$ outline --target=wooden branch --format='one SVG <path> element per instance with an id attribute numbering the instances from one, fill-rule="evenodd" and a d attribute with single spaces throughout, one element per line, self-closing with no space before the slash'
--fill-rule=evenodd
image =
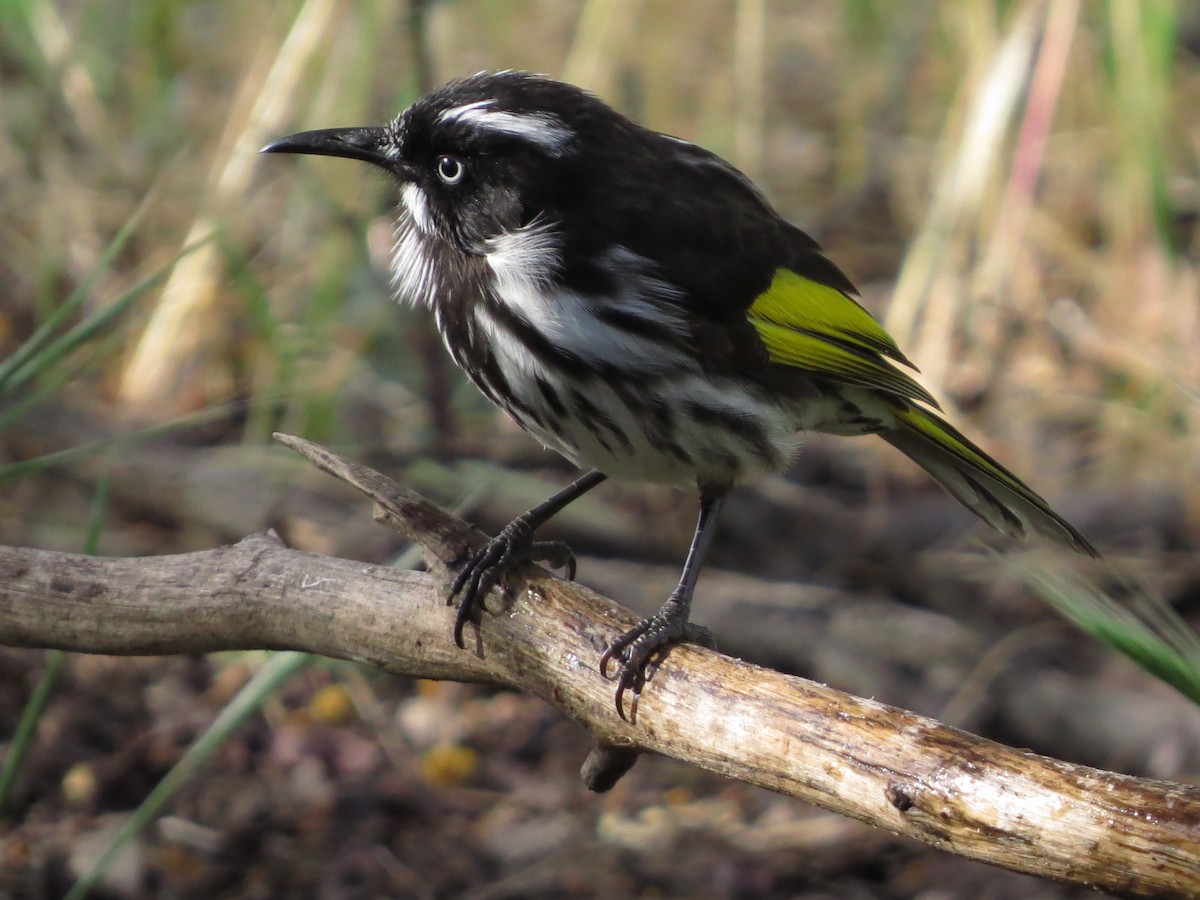
<path id="1" fill-rule="evenodd" d="M 609 786 L 641 752 L 659 752 L 721 774 L 788 794 L 950 851 L 1019 871 L 1133 896 L 1200 896 L 1200 789 L 1106 772 L 1002 746 L 916 715 L 691 646 L 675 647 L 644 692 L 636 724 L 619 719 L 613 706 L 613 686 L 596 669 L 606 643 L 633 623 L 633 615 L 612 602 L 533 567 L 512 581 L 509 601 L 496 592 L 464 652 L 451 641 L 452 610 L 443 601 L 447 569 L 485 539 L 482 534 L 417 494 L 298 438 L 279 440 L 375 499 L 379 515 L 425 547 L 430 572 L 415 573 L 288 550 L 271 534 L 253 536 L 231 547 L 163 558 L 105 559 L 18 548 L 0 548 L 0 644 L 114 654 L 167 654 L 255 648 L 295 649 L 366 663 L 400 675 L 499 683 L 535 693 L 587 727 L 600 745 L 585 765 L 585 778 L 595 790 Z"/>

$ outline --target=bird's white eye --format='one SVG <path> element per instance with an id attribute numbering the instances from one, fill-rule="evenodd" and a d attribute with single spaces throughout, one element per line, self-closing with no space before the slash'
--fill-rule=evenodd
<path id="1" fill-rule="evenodd" d="M 444 184 L 453 185 L 459 183 L 462 179 L 465 172 L 463 164 L 455 157 L 447 155 L 443 155 L 438 158 L 436 168 L 438 176 Z"/>

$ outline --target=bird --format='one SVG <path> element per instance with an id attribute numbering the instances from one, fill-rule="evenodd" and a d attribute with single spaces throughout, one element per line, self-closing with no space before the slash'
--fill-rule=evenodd
<path id="1" fill-rule="evenodd" d="M 600 674 L 614 680 L 616 712 L 625 719 L 624 696 L 630 694 L 630 721 L 646 683 L 671 645 L 686 641 L 714 646 L 710 631 L 689 620 L 693 593 L 723 505 L 735 485 L 788 467 L 806 432 L 879 436 L 917 463 L 956 499 L 999 532 L 1020 538 L 1034 531 L 1080 553 L 1096 556 L 1094 547 L 1038 494 L 946 420 L 935 397 L 909 374 L 916 369 L 892 338 L 858 301 L 856 288 L 813 238 L 781 216 L 751 179 L 719 156 L 689 141 L 639 125 L 588 91 L 542 75 L 506 69 L 457 78 L 417 99 L 387 125 L 302 131 L 273 141 L 262 152 L 318 155 L 363 161 L 389 174 L 398 189 L 392 274 L 397 297 L 429 310 L 450 356 L 477 388 L 527 432 L 586 473 L 516 519 L 466 560 L 449 587 L 447 603 L 458 602 L 453 635 L 458 645 L 486 595 L 515 566 L 533 560 L 575 571 L 574 557 L 562 543 L 533 540 L 538 527 L 608 477 L 677 485 L 697 491 L 699 515 L 679 581 L 659 610 L 610 642 L 599 661 Z"/>

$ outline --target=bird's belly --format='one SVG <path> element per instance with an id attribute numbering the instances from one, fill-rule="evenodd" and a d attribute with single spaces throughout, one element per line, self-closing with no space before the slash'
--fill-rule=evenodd
<path id="1" fill-rule="evenodd" d="M 435 305 L 435 318 L 451 355 L 477 387 L 539 441 L 581 467 L 594 468 L 612 476 L 683 485 L 729 486 L 755 473 L 785 469 L 800 444 L 799 431 L 813 426 L 805 417 L 798 418 L 794 404 L 750 381 L 704 371 L 690 355 L 674 351 L 668 344 L 655 348 L 634 344 L 639 353 L 625 352 L 621 369 L 581 354 L 554 361 L 534 352 L 497 314 L 473 306 L 462 328 L 445 328 L 451 317 Z"/>
<path id="2" fill-rule="evenodd" d="M 784 469 L 800 444 L 794 420 L 775 403 L 739 383 L 693 372 L 679 372 L 636 381 L 613 381 L 594 377 L 584 384 L 568 385 L 545 379 L 518 392 L 522 405 L 501 404 L 511 416 L 537 439 L 581 467 L 594 468 L 615 477 L 683 485 L 731 485 L 754 473 Z"/>

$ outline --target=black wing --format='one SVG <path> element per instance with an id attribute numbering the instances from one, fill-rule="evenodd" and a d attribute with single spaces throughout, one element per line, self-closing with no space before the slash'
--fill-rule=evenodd
<path id="1" fill-rule="evenodd" d="M 715 154 L 689 142 L 641 128 L 625 120 L 628 131 L 613 148 L 591 147 L 579 169 L 578 183 L 565 193 L 578 199 L 579 205 L 569 213 L 572 223 L 588 223 L 575 238 L 578 252 L 569 255 L 582 260 L 617 242 L 654 264 L 661 279 L 677 287 L 693 326 L 693 340 L 697 348 L 716 359 L 765 364 L 765 349 L 744 314 L 768 287 L 779 267 L 787 267 L 810 279 L 848 294 L 857 293 L 848 278 L 822 254 L 818 242 L 779 216 L 762 193 L 746 175 Z M 588 173 L 610 173 L 603 183 L 588 180 Z M 603 160 L 593 158 L 596 153 L 607 154 Z M 621 153 L 614 166 L 613 152 Z"/>

